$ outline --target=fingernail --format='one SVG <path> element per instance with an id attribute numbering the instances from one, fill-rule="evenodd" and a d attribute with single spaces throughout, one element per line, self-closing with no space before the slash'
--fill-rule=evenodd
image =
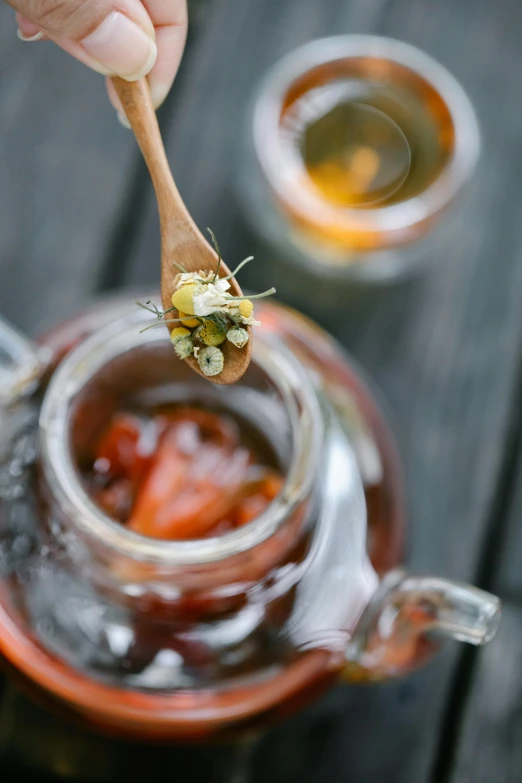
<path id="1" fill-rule="evenodd" d="M 126 116 L 123 112 L 119 111 L 118 113 L 117 111 L 117 117 L 121 125 L 126 128 L 130 130 L 131 128 L 130 122 L 128 120 Z"/>
<path id="2" fill-rule="evenodd" d="M 109 14 L 95 31 L 81 41 L 82 46 L 89 56 L 93 58 L 104 69 L 129 81 L 137 80 L 147 75 L 152 68 L 156 60 L 157 52 L 155 41 L 151 38 L 136 24 L 120 12 L 116 11 Z"/>
<path id="3" fill-rule="evenodd" d="M 158 108 L 162 105 L 166 98 L 169 92 L 171 85 L 169 84 L 152 84 L 150 88 L 151 93 L 151 97 L 154 108 Z"/>
<path id="4" fill-rule="evenodd" d="M 40 30 L 36 33 L 30 36 L 24 34 L 21 29 L 17 28 L 17 35 L 20 40 L 26 42 L 31 42 L 40 40 L 45 37 L 45 33 Z"/>

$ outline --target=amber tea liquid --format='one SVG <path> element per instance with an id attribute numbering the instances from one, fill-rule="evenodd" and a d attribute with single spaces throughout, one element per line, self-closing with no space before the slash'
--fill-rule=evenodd
<path id="1" fill-rule="evenodd" d="M 245 148 L 245 173 L 240 175 L 241 196 L 253 227 L 284 260 L 297 265 L 302 274 L 292 280 L 292 297 L 296 303 L 295 282 L 302 282 L 303 301 L 310 302 L 306 290 L 319 275 L 324 282 L 325 302 L 334 300 L 326 292 L 330 282 L 382 284 L 402 277 L 443 255 L 446 234 L 434 232 L 473 173 L 480 150 L 479 128 L 473 108 L 461 86 L 440 63 L 406 43 L 376 36 L 342 35 L 311 41 L 289 53 L 270 69 L 262 84 L 251 114 L 251 138 Z M 277 280 L 277 255 L 274 255 L 274 276 Z M 281 274 L 279 288 L 286 284 Z"/>
<path id="2" fill-rule="evenodd" d="M 333 71 L 332 75 L 323 70 L 315 75 L 314 82 L 288 103 L 282 119 L 282 130 L 292 155 L 299 157 L 311 185 L 321 197 L 337 207 L 370 209 L 395 204 L 420 194 L 439 176 L 451 153 L 453 137 L 451 123 L 444 124 L 444 104 L 437 105 L 436 94 L 430 95 L 427 84 L 425 90 L 413 90 L 406 84 L 363 80 L 355 75 L 342 78 Z"/>

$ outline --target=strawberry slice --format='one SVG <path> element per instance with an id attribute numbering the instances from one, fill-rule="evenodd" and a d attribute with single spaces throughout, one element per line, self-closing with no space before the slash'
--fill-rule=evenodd
<path id="1" fill-rule="evenodd" d="M 122 478 L 130 479 L 134 487 L 140 482 L 150 463 L 157 444 L 157 438 L 156 427 L 150 422 L 146 422 L 136 416 L 126 413 L 120 413 L 115 415 L 109 427 L 101 438 L 95 453 L 94 471 L 106 473 L 112 480 Z"/>

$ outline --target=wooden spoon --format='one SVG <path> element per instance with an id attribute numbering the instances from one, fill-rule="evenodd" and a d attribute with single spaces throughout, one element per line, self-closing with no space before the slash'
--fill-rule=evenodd
<path id="1" fill-rule="evenodd" d="M 161 297 L 164 311 L 172 307 L 171 297 L 174 292 L 174 278 L 179 271 L 172 263 L 177 263 L 189 272 L 216 271 L 217 255 L 200 232 L 185 206 L 177 189 L 169 166 L 151 98 L 148 84 L 145 79 L 133 83 L 114 76 L 112 80 L 149 170 L 157 198 L 160 222 L 161 242 Z M 249 341 L 241 350 L 227 340 L 219 347 L 224 353 L 224 369 L 217 375 L 207 378 L 211 381 L 218 384 L 231 384 L 238 380 L 245 372 L 250 362 L 252 341 L 252 329 L 248 325 Z M 232 295 L 242 296 L 242 291 L 234 277 L 230 282 Z M 187 361 L 194 370 L 205 377 L 194 357 L 189 357 Z M 220 268 L 220 277 L 227 277 L 231 272 L 222 261 Z M 175 317 L 179 316 L 175 311 L 165 317 Z M 167 324 L 170 331 L 179 324 Z"/>

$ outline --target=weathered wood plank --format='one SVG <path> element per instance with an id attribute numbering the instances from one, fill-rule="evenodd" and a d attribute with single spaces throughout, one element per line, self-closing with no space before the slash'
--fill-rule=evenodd
<path id="1" fill-rule="evenodd" d="M 505 538 L 500 547 L 500 558 L 497 564 L 494 582 L 496 588 L 501 595 L 505 595 L 522 603 L 522 465 L 522 445 L 520 441 L 520 433 L 522 426 L 520 419 L 522 415 L 520 408 L 520 396 L 517 405 L 519 415 L 517 424 L 519 435 L 518 446 L 519 450 L 517 463 L 514 472 L 509 517 Z"/>
<path id="2" fill-rule="evenodd" d="M 17 39 L 14 12 L 2 2 L 0 6 L 0 102 L 1 108 L 0 153 L 0 312 L 30 333 L 72 311 L 93 292 L 123 203 L 123 198 L 136 157 L 133 140 L 118 123 L 106 97 L 103 79 L 72 59 L 51 43 L 24 44 Z"/>
<path id="3" fill-rule="evenodd" d="M 348 32 L 376 32 L 412 42 L 437 57 L 462 81 L 476 106 L 483 131 L 484 153 L 479 172 L 449 239 L 450 253 L 419 284 L 387 291 L 371 300 L 347 300 L 327 291 L 330 308 L 318 317 L 364 363 L 390 402 L 406 465 L 412 520 L 409 561 L 415 570 L 440 572 L 461 579 L 474 579 L 491 515 L 515 394 L 515 375 L 522 325 L 520 306 L 522 233 L 517 223 L 521 207 L 520 183 L 522 107 L 516 100 L 522 69 L 518 40 L 522 24 L 521 8 L 515 0 L 503 0 L 494 6 L 485 0 L 359 2 L 270 0 L 248 5 L 240 0 L 225 0 L 214 5 L 214 17 L 198 44 L 199 56 L 185 82 L 167 145 L 180 190 L 201 226 L 212 225 L 226 256 L 233 259 L 259 248 L 244 225 L 233 194 L 244 109 L 261 75 L 273 59 L 305 40 L 325 34 Z M 429 780 L 435 763 L 457 655 L 451 651 L 431 668 L 406 683 L 362 691 L 340 689 L 317 707 L 274 733 L 259 756 L 259 780 L 314 781 L 328 776 L 359 783 L 377 779 L 417 783 Z M 135 243 L 128 278 L 131 283 L 151 283 L 157 279 L 158 237 L 155 207 L 151 202 Z M 263 256 L 257 270 L 245 275 L 246 283 L 265 287 L 275 281 L 266 277 Z M 281 283 L 287 300 L 297 301 L 280 270 L 276 285 Z"/>
<path id="4" fill-rule="evenodd" d="M 438 57 L 463 81 L 477 107 L 484 131 L 485 153 L 480 172 L 458 223 L 453 253 L 420 285 L 388 292 L 372 303 L 352 301 L 350 314 L 343 299 L 333 300 L 338 309 L 322 313 L 320 319 L 364 362 L 390 401 L 407 466 L 413 527 L 409 561 L 415 569 L 441 571 L 463 579 L 474 576 L 488 522 L 514 399 L 514 374 L 521 331 L 519 300 L 522 275 L 520 257 L 520 135 L 522 107 L 517 99 L 522 67 L 518 43 L 522 22 L 517 0 L 496 3 L 442 0 L 356 0 L 350 4 L 334 0 L 272 0 L 248 4 L 241 0 L 216 0 L 211 9 L 170 120 L 169 152 L 180 188 L 201 226 L 212 225 L 226 253 L 234 257 L 250 250 L 250 238 L 235 203 L 233 189 L 243 107 L 262 72 L 274 58 L 308 38 L 330 33 L 375 31 L 412 41 Z M 327 777 L 358 783 L 384 778 L 390 783 L 423 783 L 430 779 L 456 657 L 451 650 L 434 665 L 408 681 L 370 689 L 338 689 L 317 706 L 273 733 L 255 759 L 258 780 L 313 782 Z M 21 294 L 0 285 L 0 308 L 16 318 L 27 301 L 42 297 L 30 328 L 56 313 L 56 294 L 49 293 L 47 283 L 54 275 L 74 297 L 92 285 L 92 228 L 77 220 L 85 201 L 77 193 L 73 204 L 63 194 L 71 185 L 69 134 L 58 127 L 58 142 L 52 137 L 55 113 L 45 119 L 44 164 L 33 149 L 1 164 L 0 192 L 22 169 L 24 192 L 32 192 L 38 229 L 36 241 L 24 227 L 14 234 L 2 226 L 0 262 L 0 280 L 11 281 L 14 271 L 35 276 Z M 130 261 L 128 283 L 155 282 L 159 259 L 155 210 L 150 200 Z M 175 752 L 161 769 L 153 763 L 155 754 L 137 750 L 123 759 L 116 746 L 84 740 L 94 755 L 104 759 L 99 778 L 107 781 L 137 767 L 132 760 L 144 755 L 143 767 L 160 779 L 164 768 L 177 773 Z M 87 191 L 93 193 L 93 158 L 108 141 L 100 128 L 96 139 L 77 136 L 90 151 Z M 4 746 L 13 759 L 24 723 L 23 707 L 12 706 L 18 717 Z M 43 97 L 22 105 L 23 122 L 36 123 Z M 64 736 L 59 727 L 49 727 L 49 755 L 56 757 Z M 51 68 L 54 78 L 62 71 L 55 54 L 38 54 L 40 68 Z M 82 764 L 81 740 L 69 739 L 70 763 Z M 114 210 L 106 225 L 113 225 L 120 197 L 111 189 L 104 206 Z M 64 239 L 56 228 L 56 214 L 65 215 L 71 227 Z M 92 98 L 84 98 L 81 118 L 94 123 Z M 262 285 L 262 261 L 246 282 Z M 103 164 L 110 169 L 120 151 L 119 140 Z M 71 92 L 59 104 L 71 122 Z M 0 198 L 0 215 L 14 209 L 5 196 Z M 46 220 L 38 212 L 44 197 L 50 202 Z M 78 76 L 94 86 L 96 77 L 78 69 Z M 21 124 L 13 123 L 7 141 L 17 137 Z M 131 142 L 116 125 L 114 132 L 124 145 Z M 16 95 L 6 104 L 19 111 Z M 76 81 L 66 76 L 65 93 Z M 5 34 L 9 48 L 19 45 Z M 12 67 L 3 47 L 0 57 Z M 15 213 L 18 226 L 23 205 Z M 7 83 L 0 81 L 0 98 Z"/>
<path id="5" fill-rule="evenodd" d="M 459 750 L 450 783 L 519 783 L 522 772 L 522 683 L 520 674 L 522 667 L 522 606 L 508 603 L 504 608 L 503 620 L 497 639 L 484 651 L 473 679 L 473 686 L 463 726 Z"/>
<path id="6" fill-rule="evenodd" d="M 461 693 L 460 704 L 451 716 L 451 725 L 446 741 L 447 758 L 440 768 L 446 772 L 444 779 L 452 783 L 463 783 L 469 780 L 479 782 L 493 780 L 503 783 L 520 780 L 522 763 L 519 747 L 522 734 L 522 698 L 519 672 L 522 646 L 522 579 L 521 575 L 522 541 L 520 530 L 520 514 L 522 507 L 522 414 L 519 403 L 522 386 L 522 350 L 518 374 L 518 388 L 504 461 L 506 465 L 503 480 L 498 487 L 496 508 L 505 508 L 505 513 L 498 518 L 493 510 L 492 524 L 483 557 L 483 570 L 486 575 L 488 563 L 490 567 L 487 585 L 504 599 L 503 620 L 498 638 L 490 645 L 478 663 L 472 654 L 463 659 L 459 668 L 460 678 L 458 684 Z"/>

